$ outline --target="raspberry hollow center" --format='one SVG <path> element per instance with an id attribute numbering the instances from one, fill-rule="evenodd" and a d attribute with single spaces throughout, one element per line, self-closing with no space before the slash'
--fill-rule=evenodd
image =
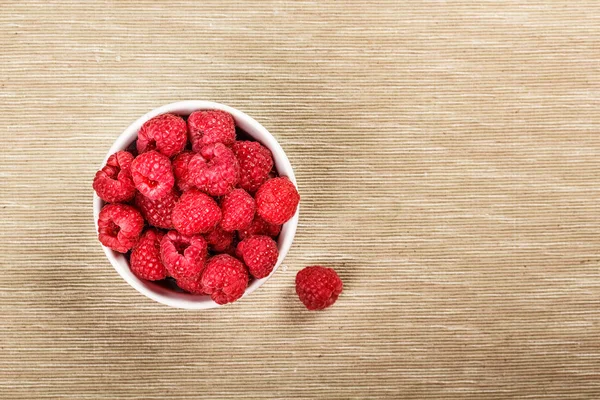
<path id="1" fill-rule="evenodd" d="M 119 179 L 118 178 L 119 172 L 120 174 L 121 168 L 119 166 L 115 166 L 112 171 L 111 178 L 115 180 Z"/>
<path id="2" fill-rule="evenodd" d="M 177 242 L 175 243 L 174 244 L 175 248 L 179 255 L 184 255 L 185 251 L 189 246 L 188 244 L 181 242 Z"/>
<path id="3" fill-rule="evenodd" d="M 109 226 L 107 229 L 107 232 L 110 236 L 117 237 L 121 229 L 118 225 L 113 222 L 115 221 L 110 221 Z"/>
<path id="4" fill-rule="evenodd" d="M 146 178 L 145 177 L 145 182 L 148 187 L 151 188 L 155 188 L 159 183 L 158 181 Z"/>

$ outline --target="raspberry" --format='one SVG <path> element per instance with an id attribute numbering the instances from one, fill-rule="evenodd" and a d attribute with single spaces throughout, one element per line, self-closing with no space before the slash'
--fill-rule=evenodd
<path id="1" fill-rule="evenodd" d="M 229 248 L 233 241 L 234 233 L 225 231 L 219 226 L 216 227 L 205 236 L 205 237 L 211 249 L 216 252 L 222 252 Z"/>
<path id="2" fill-rule="evenodd" d="M 210 232 L 221 221 L 221 210 L 213 198 L 197 190 L 193 189 L 186 192 L 181 196 L 172 213 L 171 218 L 175 229 L 185 235 L 192 235 Z"/>
<path id="3" fill-rule="evenodd" d="M 101 199 L 109 203 L 125 202 L 131 200 L 135 194 L 135 187 L 131 175 L 131 164 L 134 158 L 132 154 L 126 151 L 119 151 L 108 158 L 106 166 L 96 173 L 93 183 L 93 188 Z"/>
<path id="4" fill-rule="evenodd" d="M 135 200 L 135 204 L 149 224 L 159 228 L 168 229 L 172 229 L 173 227 L 171 216 L 173 210 L 179 198 L 176 192 L 173 190 L 164 197 L 158 200 L 153 200 L 146 197 L 139 193 L 136 194 Z"/>
<path id="5" fill-rule="evenodd" d="M 157 200 L 168 195 L 174 185 L 174 177 L 172 171 L 170 160 L 165 156 L 155 151 L 150 151 L 139 155 L 133 161 L 131 167 L 132 176 L 136 189 L 143 195 L 153 200 Z"/>
<path id="6" fill-rule="evenodd" d="M 144 225 L 144 221 L 139 211 L 133 207 L 122 204 L 109 204 L 102 208 L 99 215 L 98 222 L 98 236 L 99 240 L 103 245 L 121 253 L 125 253 L 135 245 L 142 230 Z"/>
<path id="7" fill-rule="evenodd" d="M 253 198 L 243 189 L 235 189 L 223 198 L 221 205 L 222 214 L 221 227 L 226 231 L 231 231 L 245 229 L 249 227 L 253 220 L 255 212 L 255 203 Z"/>
<path id="8" fill-rule="evenodd" d="M 188 118 L 188 124 L 190 139 L 194 151 L 199 152 L 201 148 L 207 145 L 217 143 L 222 143 L 227 146 L 231 146 L 235 140 L 235 123 L 233 118 L 228 112 L 217 110 L 194 111 Z"/>
<path id="9" fill-rule="evenodd" d="M 163 238 L 160 245 L 160 250 L 162 261 L 170 275 L 177 279 L 187 279 L 196 277 L 201 273 L 204 267 L 207 254 L 207 244 L 205 240 L 202 236 L 187 236 L 175 231 L 169 231 Z"/>
<path id="10" fill-rule="evenodd" d="M 273 161 L 271 151 L 257 142 L 245 141 L 238 141 L 234 143 L 232 148 L 240 164 L 240 179 L 239 186 L 253 194 L 268 178 L 273 165 Z"/>
<path id="11" fill-rule="evenodd" d="M 305 268 L 298 272 L 296 279 L 296 291 L 302 303 L 310 310 L 321 310 L 334 304 L 343 288 L 343 284 L 336 272 L 332 269 L 319 266 L 312 266 Z"/>
<path id="12" fill-rule="evenodd" d="M 187 142 L 187 126 L 185 121 L 180 117 L 173 114 L 164 114 L 153 118 L 143 124 L 138 133 L 137 145 L 137 149 L 139 153 L 156 150 L 169 158 L 181 152 L 184 148 Z"/>
<path id="13" fill-rule="evenodd" d="M 201 283 L 206 293 L 211 295 L 212 300 L 219 304 L 224 304 L 232 302 L 238 299 L 243 295 L 248 284 L 248 273 L 245 266 L 238 259 L 226 254 L 220 254 L 210 259 L 207 263 L 201 278 Z"/>
<path id="14" fill-rule="evenodd" d="M 168 274 L 166 269 L 162 262 L 160 254 L 160 244 L 163 234 L 153 229 L 148 229 L 143 234 L 131 252 L 130 261 L 130 270 L 139 278 L 152 281 L 160 280 L 166 278 Z"/>
<path id="15" fill-rule="evenodd" d="M 221 196 L 230 192 L 239 181 L 239 164 L 232 150 L 221 143 L 217 143 L 203 147 L 200 154 L 197 154 L 190 160 L 189 165 L 190 174 L 194 183 L 197 188 L 213 196 Z"/>
<path id="16" fill-rule="evenodd" d="M 177 279 L 176 282 L 179 287 L 183 290 L 192 294 L 199 295 L 204 295 L 206 294 L 201 284 L 201 274 L 193 278 L 183 279 Z"/>
<path id="17" fill-rule="evenodd" d="M 191 159 L 193 158 L 194 154 L 193 152 L 185 152 L 178 154 L 174 159 L 172 163 L 173 171 L 176 183 L 178 188 L 182 191 L 186 191 L 193 187 L 193 183 L 190 176 L 188 166 Z"/>
<path id="18" fill-rule="evenodd" d="M 264 183 L 259 189 L 256 194 L 255 199 L 257 207 L 257 213 L 266 221 L 272 224 L 280 225 L 292 218 L 296 211 L 300 198 L 295 186 L 287 177 L 280 177 L 271 179 Z"/>
<path id="19" fill-rule="evenodd" d="M 248 268 L 251 275 L 258 279 L 266 277 L 272 272 L 277 262 L 278 256 L 278 250 L 277 245 L 273 239 L 267 236 L 253 236 L 243 240 L 243 241 L 238 244 L 236 253 L 239 258 L 243 260 L 245 264 Z"/>
<path id="20" fill-rule="evenodd" d="M 239 230 L 238 235 L 242 240 L 249 236 L 256 235 L 265 235 L 275 237 L 280 233 L 281 229 L 281 225 L 270 224 L 257 215 L 255 215 L 254 219 L 251 224 L 247 229 Z"/>
<path id="21" fill-rule="evenodd" d="M 232 256 L 232 257 L 236 257 L 236 252 L 237 250 L 235 244 L 235 240 L 234 240 L 231 245 L 221 252 L 222 254 L 226 254 Z"/>

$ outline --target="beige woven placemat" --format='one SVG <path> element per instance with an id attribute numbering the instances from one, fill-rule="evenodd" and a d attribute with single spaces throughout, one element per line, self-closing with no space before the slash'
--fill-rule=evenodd
<path id="1" fill-rule="evenodd" d="M 236 2 L 1 1 L 0 12 L 0 399 L 133 399 L 258 398 L 489 399 L 514 398 L 559 399 L 600 398 L 600 1 L 280 1 Z M 234 305 L 208 312 L 188 312 L 159 305 L 132 290 L 109 265 L 95 238 L 91 205 L 93 175 L 116 136 L 138 116 L 159 105 L 183 99 L 208 99 L 232 105 L 255 117 L 274 133 L 294 164 L 302 197 L 300 227 L 284 267 L 258 292 Z M 296 299 L 293 283 L 297 270 L 312 263 L 336 267 L 345 283 L 345 291 L 333 308 L 321 313 L 307 313 Z"/>

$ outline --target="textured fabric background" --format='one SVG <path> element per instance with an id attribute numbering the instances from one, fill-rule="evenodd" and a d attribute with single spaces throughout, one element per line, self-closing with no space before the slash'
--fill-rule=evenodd
<path id="1" fill-rule="evenodd" d="M 41 1 L 0 1 L 0 399 L 324 398 L 429 399 L 600 398 L 600 1 L 563 1 L 230 1 L 195 2 Z M 161 306 L 132 290 L 109 265 L 95 237 L 91 204 L 93 175 L 114 139 L 137 117 L 159 105 L 183 99 L 207 99 L 229 104 L 252 115 L 274 133 L 294 164 L 303 201 L 298 235 L 282 269 L 255 294 L 231 306 L 207 312 L 190 312 Z M 300 267 L 318 263 L 337 268 L 346 286 L 336 306 L 322 313 L 307 313 L 295 297 L 293 281 Z"/>

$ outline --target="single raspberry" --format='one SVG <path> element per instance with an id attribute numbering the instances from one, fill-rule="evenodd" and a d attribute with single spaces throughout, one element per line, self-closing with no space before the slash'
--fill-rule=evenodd
<path id="1" fill-rule="evenodd" d="M 174 177 L 172 171 L 170 160 L 166 156 L 155 151 L 151 151 L 138 155 L 133 161 L 131 167 L 132 176 L 136 189 L 143 195 L 153 200 L 157 200 L 168 195 L 171 191 L 174 185 Z"/>
<path id="2" fill-rule="evenodd" d="M 257 213 L 266 221 L 272 224 L 280 225 L 292 218 L 296 211 L 300 198 L 295 186 L 287 177 L 280 177 L 271 179 L 264 183 L 259 189 L 256 194 L 255 199 L 257 207 Z"/>
<path id="3" fill-rule="evenodd" d="M 177 186 L 182 192 L 188 190 L 193 187 L 193 182 L 189 173 L 189 162 L 194 156 L 194 152 L 183 152 L 175 157 L 172 163 L 173 171 L 175 179 Z"/>
<path id="4" fill-rule="evenodd" d="M 206 293 L 211 295 L 212 300 L 219 304 L 224 304 L 232 302 L 238 299 L 243 295 L 248 284 L 248 273 L 245 266 L 238 259 L 226 254 L 221 254 L 211 258 L 207 263 L 201 278 L 201 283 L 203 288 Z"/>
<path id="5" fill-rule="evenodd" d="M 224 231 L 220 226 L 216 226 L 212 231 L 208 233 L 205 237 L 211 249 L 216 252 L 222 252 L 230 247 L 233 241 L 234 233 Z"/>
<path id="6" fill-rule="evenodd" d="M 170 275 L 177 279 L 188 279 L 198 276 L 202 271 L 204 267 L 207 255 L 207 244 L 205 239 L 201 236 L 187 236 L 172 230 L 167 233 L 163 238 L 160 245 L 160 250 L 162 261 Z"/>
<path id="7" fill-rule="evenodd" d="M 238 235 L 242 240 L 249 236 L 256 235 L 265 235 L 275 237 L 280 233 L 281 229 L 281 225 L 270 224 L 263 219 L 259 216 L 255 215 L 254 219 L 249 227 L 245 229 L 238 231 Z"/>
<path id="8" fill-rule="evenodd" d="M 189 165 L 190 175 L 196 187 L 205 192 L 213 196 L 221 196 L 230 192 L 239 181 L 239 164 L 232 150 L 221 143 L 217 143 L 206 146 L 201 149 L 201 153 L 197 154 L 190 160 Z"/>
<path id="9" fill-rule="evenodd" d="M 173 210 L 179 198 L 176 192 L 173 190 L 164 197 L 158 200 L 153 200 L 146 197 L 139 193 L 136 194 L 135 200 L 135 204 L 149 224 L 156 227 L 166 229 L 172 229 L 173 227 L 171 216 Z"/>
<path id="10" fill-rule="evenodd" d="M 201 274 L 193 278 L 183 279 L 176 279 L 177 286 L 183 290 L 192 294 L 199 295 L 204 295 L 206 294 L 201 284 Z"/>
<path id="11" fill-rule="evenodd" d="M 101 199 L 109 203 L 126 202 L 132 199 L 135 194 L 135 188 L 131 174 L 131 164 L 134 158 L 132 154 L 126 151 L 119 151 L 108 158 L 106 165 L 101 170 L 96 173 L 93 183 L 93 188 Z"/>
<path id="12" fill-rule="evenodd" d="M 201 148 L 207 145 L 217 143 L 222 143 L 227 146 L 231 146 L 235 140 L 235 122 L 232 116 L 226 112 L 218 110 L 204 110 L 193 112 L 188 118 L 188 124 L 190 139 L 194 151 L 199 152 Z"/>
<path id="13" fill-rule="evenodd" d="M 252 222 L 255 214 L 255 203 L 253 198 L 244 189 L 235 189 L 224 197 L 221 202 L 222 217 L 221 226 L 225 231 L 234 231 L 248 228 Z"/>
<path id="14" fill-rule="evenodd" d="M 240 177 L 239 186 L 249 192 L 254 193 L 268 178 L 273 165 L 272 155 L 269 149 L 257 142 L 247 141 L 236 141 L 232 148 L 240 164 Z"/>
<path id="15" fill-rule="evenodd" d="M 144 226 L 144 220 L 138 210 L 133 207 L 122 204 L 110 204 L 103 207 L 99 214 L 98 223 L 99 240 L 103 245 L 121 253 L 125 253 L 129 250 L 136 244 Z"/>
<path id="16" fill-rule="evenodd" d="M 296 291 L 302 303 L 310 310 L 322 310 L 334 304 L 343 288 L 343 284 L 336 272 L 332 269 L 319 266 L 312 266 L 305 268 L 298 272 L 296 279 Z"/>
<path id="17" fill-rule="evenodd" d="M 179 116 L 172 114 L 164 114 L 153 118 L 143 124 L 138 133 L 137 146 L 138 152 L 143 153 L 154 149 L 168 157 L 171 157 L 181 152 L 184 148 L 187 142 L 187 126 L 185 121 Z"/>
<path id="18" fill-rule="evenodd" d="M 130 270 L 139 278 L 152 281 L 164 279 L 169 275 L 161 259 L 160 250 L 160 244 L 161 240 L 164 235 L 160 232 L 153 229 L 146 230 L 132 250 L 130 258 Z"/>
<path id="19" fill-rule="evenodd" d="M 201 233 L 208 233 L 217 226 L 221 219 L 221 210 L 213 198 L 197 190 L 193 189 L 182 194 L 172 213 L 171 218 L 175 229 L 185 235 L 193 235 Z"/>
<path id="20" fill-rule="evenodd" d="M 272 272 L 277 262 L 278 256 L 278 250 L 277 245 L 273 239 L 267 236 L 252 236 L 245 239 L 238 244 L 236 255 L 243 260 L 245 264 L 248 268 L 251 275 L 258 279 L 266 277 Z"/>

